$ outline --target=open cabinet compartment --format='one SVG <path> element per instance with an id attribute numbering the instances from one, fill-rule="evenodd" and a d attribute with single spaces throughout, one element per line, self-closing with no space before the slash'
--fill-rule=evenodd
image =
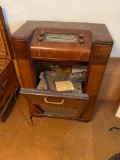
<path id="1" fill-rule="evenodd" d="M 31 88 L 33 89 L 27 88 L 22 88 L 20 92 L 20 93 L 24 95 L 28 102 L 30 113 L 33 116 L 38 116 L 36 117 L 43 116 L 59 117 L 64 118 L 79 119 L 80 115 L 89 99 L 89 95 L 85 93 L 85 84 L 87 79 L 86 75 L 82 80 L 78 79 L 75 80 L 78 82 L 71 82 L 69 75 L 77 73 L 80 73 L 77 75 L 79 75 L 84 72 L 87 76 L 87 65 L 85 64 L 78 65 L 78 64 L 69 62 L 65 63 L 66 62 L 57 62 L 34 60 L 34 68 L 37 76 L 36 81 L 37 83 L 36 88 Z M 61 86 L 63 90 L 57 91 L 56 88 L 55 81 L 58 82 L 69 82 L 73 85 L 73 89 L 72 91 L 69 87 L 67 91 L 63 89 L 68 87 L 65 86 Z"/>
<path id="2" fill-rule="evenodd" d="M 18 86 L 17 78 L 16 75 L 13 62 L 12 63 L 13 54 L 10 42 L 10 39 L 8 35 L 4 18 L 2 11 L 2 9 L 0 6 L 0 121 L 5 121 L 7 117 L 8 113 L 8 109 L 9 111 L 10 109 L 9 105 L 16 90 Z"/>

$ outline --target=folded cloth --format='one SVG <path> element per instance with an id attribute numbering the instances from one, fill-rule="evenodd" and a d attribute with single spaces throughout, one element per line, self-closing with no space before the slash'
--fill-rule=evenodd
<path id="1" fill-rule="evenodd" d="M 43 74 L 43 76 L 46 82 L 47 88 L 47 89 L 52 91 L 56 91 L 56 89 L 55 82 L 64 81 L 66 78 L 67 77 L 67 73 L 61 72 L 47 71 L 46 70 Z"/>
<path id="2" fill-rule="evenodd" d="M 72 83 L 73 82 L 80 82 L 85 81 L 87 73 L 85 72 L 87 71 L 84 71 L 80 72 L 70 73 L 68 76 Z"/>

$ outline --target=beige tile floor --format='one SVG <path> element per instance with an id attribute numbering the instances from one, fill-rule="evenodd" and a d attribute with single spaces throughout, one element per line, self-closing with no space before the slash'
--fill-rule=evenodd
<path id="1" fill-rule="evenodd" d="M 77 121 L 51 118 L 33 118 L 35 125 L 36 126 L 30 127 L 18 108 L 18 104 L 22 110 L 29 121 L 29 115 L 27 105 L 25 100 L 22 96 L 18 96 L 17 103 L 15 103 L 13 109 L 11 113 L 5 122 L 0 122 L 0 160 L 107 160 L 113 155 L 120 152 L 120 130 L 115 130 L 109 131 L 109 128 L 114 127 L 112 126 L 120 127 L 120 119 L 115 117 L 114 115 L 116 108 L 116 102 L 108 101 L 98 101 L 96 106 L 97 106 L 96 114 L 94 120 L 89 123 L 82 123 Z"/>

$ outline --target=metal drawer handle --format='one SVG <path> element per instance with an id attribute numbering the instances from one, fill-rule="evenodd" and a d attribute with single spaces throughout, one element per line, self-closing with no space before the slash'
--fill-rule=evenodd
<path id="1" fill-rule="evenodd" d="M 5 88 L 6 84 L 7 86 L 8 80 L 7 78 L 2 84 L 1 87 L 4 88 Z"/>
<path id="2" fill-rule="evenodd" d="M 61 102 L 52 102 L 48 101 L 46 97 L 45 96 L 44 100 L 46 103 L 55 104 L 63 104 L 64 102 L 64 101 L 63 98 Z"/>

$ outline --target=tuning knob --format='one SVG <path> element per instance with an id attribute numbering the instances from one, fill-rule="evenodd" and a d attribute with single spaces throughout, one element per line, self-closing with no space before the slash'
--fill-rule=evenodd
<path id="1" fill-rule="evenodd" d="M 44 33 L 40 33 L 40 36 L 44 36 Z"/>
<path id="2" fill-rule="evenodd" d="M 80 39 L 79 43 L 82 44 L 84 43 L 84 40 L 82 39 Z"/>
<path id="3" fill-rule="evenodd" d="M 43 39 L 41 36 L 38 40 L 41 42 Z"/>
<path id="4" fill-rule="evenodd" d="M 80 36 L 79 34 L 79 38 L 82 39 L 84 38 L 84 35 L 81 34 Z"/>

